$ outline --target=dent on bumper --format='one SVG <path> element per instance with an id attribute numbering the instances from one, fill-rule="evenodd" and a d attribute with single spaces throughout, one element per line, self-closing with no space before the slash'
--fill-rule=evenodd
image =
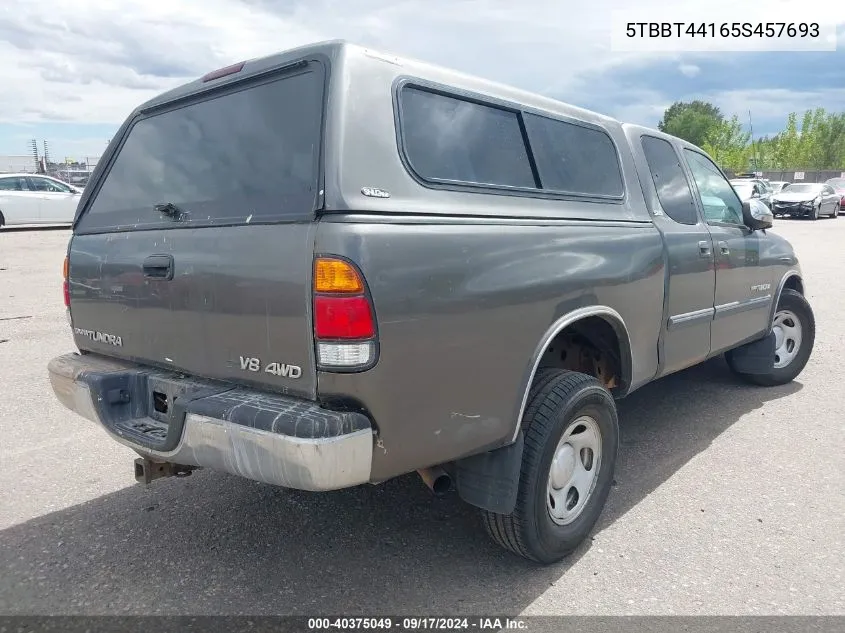
<path id="1" fill-rule="evenodd" d="M 365 483 L 370 479 L 373 445 L 372 429 L 368 428 L 322 437 L 299 437 L 253 427 L 206 415 L 187 412 L 180 440 L 172 451 L 162 452 L 139 445 L 116 434 L 100 419 L 94 399 L 98 397 L 81 378 L 87 372 L 119 372 L 128 370 L 129 365 L 89 355 L 68 354 L 54 359 L 49 363 L 48 370 L 54 393 L 63 405 L 87 419 L 99 424 L 116 440 L 152 459 L 219 470 L 270 484 L 311 491 L 335 490 Z M 304 405 L 320 412 L 321 417 L 334 414 L 310 404 L 279 397 L 281 403 L 291 402 L 290 412 L 301 411 Z M 256 392 L 256 397 L 268 397 Z"/>

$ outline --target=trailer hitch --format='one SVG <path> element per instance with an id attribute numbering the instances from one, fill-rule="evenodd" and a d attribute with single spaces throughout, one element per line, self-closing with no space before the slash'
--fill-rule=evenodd
<path id="1" fill-rule="evenodd" d="M 136 458 L 134 464 L 135 480 L 140 483 L 149 484 L 154 480 L 173 476 L 180 477 L 185 477 L 190 475 L 198 467 L 178 464 L 168 462 L 154 461 L 147 458 Z"/>

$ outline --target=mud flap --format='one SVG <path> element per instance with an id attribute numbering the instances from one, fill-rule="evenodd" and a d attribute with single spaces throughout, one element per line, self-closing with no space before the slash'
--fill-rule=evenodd
<path id="1" fill-rule="evenodd" d="M 734 370 L 743 374 L 765 374 L 771 372 L 775 358 L 775 334 L 771 332 L 768 336 L 730 351 L 731 359 Z"/>
<path id="2" fill-rule="evenodd" d="M 491 451 L 459 460 L 455 464 L 455 483 L 458 494 L 462 500 L 479 508 L 500 514 L 510 514 L 515 507 L 518 491 L 524 440 L 524 434 L 520 432 L 514 444 Z"/>

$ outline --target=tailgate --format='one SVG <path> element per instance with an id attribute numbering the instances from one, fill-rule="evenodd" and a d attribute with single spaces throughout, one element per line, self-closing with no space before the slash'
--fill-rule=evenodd
<path id="1" fill-rule="evenodd" d="M 311 62 L 272 77 L 246 83 L 139 116 L 129 126 L 111 163 L 103 172 L 76 225 L 69 252 L 70 309 L 75 341 L 79 348 L 194 375 L 237 382 L 314 399 L 316 382 L 311 314 L 311 290 L 315 210 L 319 205 L 319 167 L 323 105 L 323 68 Z"/>

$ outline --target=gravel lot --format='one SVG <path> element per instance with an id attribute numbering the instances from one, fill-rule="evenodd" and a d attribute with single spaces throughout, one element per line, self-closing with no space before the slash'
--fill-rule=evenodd
<path id="1" fill-rule="evenodd" d="M 162 480 L 147 488 L 135 484 L 132 469 L 134 453 L 110 440 L 103 431 L 63 409 L 52 396 L 45 370 L 50 357 L 74 349 L 61 300 L 61 264 L 69 231 L 0 232 L 0 577 L 0 613 L 61 614 L 165 613 L 170 614 L 457 614 L 845 614 L 845 426 L 842 361 L 845 356 L 842 311 L 845 306 L 845 219 L 817 221 L 777 220 L 776 231 L 791 239 L 799 252 L 818 325 L 816 347 L 808 367 L 794 384 L 774 389 L 753 388 L 734 381 L 721 358 L 654 383 L 621 402 L 622 442 L 616 485 L 591 541 L 562 564 L 541 569 L 506 553 L 487 541 L 475 511 L 454 498 L 434 499 L 416 476 L 337 493 L 313 494 L 284 490 L 205 470 L 185 479 Z"/>

